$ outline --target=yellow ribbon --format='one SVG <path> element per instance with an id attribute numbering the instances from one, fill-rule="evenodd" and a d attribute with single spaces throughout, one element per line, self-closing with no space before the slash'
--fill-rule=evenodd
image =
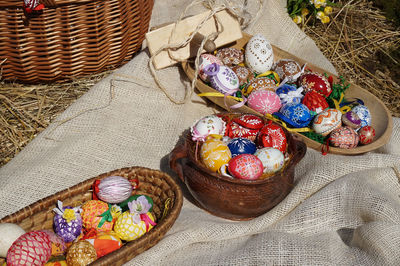
<path id="1" fill-rule="evenodd" d="M 166 217 L 166 216 L 168 213 L 169 207 L 171 202 L 171 198 L 167 198 L 167 200 L 165 201 L 163 214 L 161 218 L 161 220 Z"/>
<path id="2" fill-rule="evenodd" d="M 340 101 L 338 101 L 334 99 L 333 98 L 334 105 L 335 103 L 335 108 L 338 110 L 343 114 L 344 114 L 351 110 L 351 107 L 347 106 L 340 107 L 340 103 L 342 102 L 344 98 L 344 94 L 342 92 L 339 100 Z"/>
<path id="3" fill-rule="evenodd" d="M 281 120 L 276 118 L 270 114 L 267 113 L 265 116 L 267 118 L 282 126 L 287 130 L 291 132 L 310 132 L 314 131 L 312 129 L 307 127 L 301 128 L 289 128 L 286 124 L 286 123 Z"/>
<path id="4" fill-rule="evenodd" d="M 217 92 L 205 92 L 207 93 L 204 93 L 196 94 L 201 97 L 203 96 L 210 97 L 225 97 L 225 95 L 221 93 Z M 227 95 L 226 97 L 233 99 L 240 102 L 244 100 L 243 99 L 238 97 Z"/>
<path id="5" fill-rule="evenodd" d="M 280 82 L 280 80 L 279 76 L 276 72 L 272 71 L 269 71 L 265 72 L 256 76 L 256 78 L 268 76 L 268 75 L 273 74 L 273 75 L 275 78 L 277 82 L 278 83 L 275 85 L 279 86 Z"/>

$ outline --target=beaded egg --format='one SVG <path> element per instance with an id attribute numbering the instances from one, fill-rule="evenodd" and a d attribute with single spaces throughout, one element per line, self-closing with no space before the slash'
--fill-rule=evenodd
<path id="1" fill-rule="evenodd" d="M 215 115 L 210 115 L 202 118 L 195 122 L 193 126 L 192 126 L 190 130 L 191 130 L 192 139 L 195 141 L 200 140 L 200 141 L 204 141 L 206 137 L 213 134 L 218 135 L 223 135 L 225 131 L 226 123 L 219 117 Z"/>
<path id="2" fill-rule="evenodd" d="M 206 66 L 203 72 L 208 75 L 211 87 L 225 95 L 231 95 L 238 90 L 239 86 L 239 80 L 237 76 L 233 70 L 226 66 L 221 66 L 214 63 L 213 64 Z"/>
<path id="3" fill-rule="evenodd" d="M 311 121 L 312 117 L 308 108 L 304 105 L 300 103 L 291 103 L 284 105 L 279 112 L 274 113 L 275 116 L 287 123 L 291 126 L 297 128 L 307 127 Z"/>
<path id="4" fill-rule="evenodd" d="M 360 138 L 360 143 L 365 145 L 370 143 L 374 140 L 376 133 L 375 134 L 375 129 L 371 126 L 363 126 L 358 132 L 358 134 Z"/>
<path id="5" fill-rule="evenodd" d="M 357 146 L 359 141 L 359 137 L 355 130 L 347 126 L 343 127 L 341 127 L 334 130 L 330 133 L 329 140 L 332 146 L 341 148 L 345 149 L 349 149 L 353 148 Z"/>
<path id="6" fill-rule="evenodd" d="M 88 242 L 83 240 L 84 241 L 78 241 L 73 243 L 68 249 L 66 257 L 67 264 L 70 266 L 80 266 L 87 265 L 93 262 L 97 259 L 97 254 L 95 249 L 93 245 Z"/>
<path id="7" fill-rule="evenodd" d="M 246 46 L 245 51 L 245 61 L 247 66 L 255 73 L 260 74 L 270 70 L 273 64 L 274 60 L 274 56 L 271 44 L 269 42 L 265 37 L 260 34 L 255 34 L 249 41 Z"/>
<path id="8" fill-rule="evenodd" d="M 223 65 L 222 61 L 217 57 L 213 55 L 209 54 L 201 54 L 199 60 L 199 74 L 200 78 L 204 81 L 208 81 L 208 75 L 204 73 L 204 68 L 213 63 L 215 63 L 219 65 Z"/>
<path id="9" fill-rule="evenodd" d="M 283 153 L 279 150 L 271 147 L 264 147 L 266 148 L 259 149 L 256 151 L 254 155 L 258 157 L 261 161 L 264 169 L 263 172 L 268 174 L 277 172 L 278 171 L 283 167 L 285 161 Z"/>
<path id="10" fill-rule="evenodd" d="M 310 111 L 316 113 L 314 114 L 318 114 L 329 107 L 329 106 L 325 98 L 325 97 L 313 90 L 308 92 L 307 92 L 302 100 L 302 103 L 307 106 Z"/>
<path id="11" fill-rule="evenodd" d="M 342 122 L 343 124 L 356 130 L 360 128 L 361 126 L 361 120 L 356 113 L 352 111 L 347 111 L 342 117 Z"/>
<path id="12" fill-rule="evenodd" d="M 358 105 L 351 109 L 356 114 L 357 114 L 361 121 L 361 127 L 370 126 L 371 124 L 371 115 L 370 111 L 368 107 L 364 105 Z"/>
<path id="13" fill-rule="evenodd" d="M 296 82 L 298 78 L 301 74 L 301 68 L 299 64 L 295 61 L 291 59 L 280 59 L 274 64 L 272 68 L 279 76 L 281 80 L 285 80 L 285 78 L 287 82 L 292 83 Z"/>
<path id="14" fill-rule="evenodd" d="M 123 177 L 119 176 L 110 176 L 101 180 L 95 181 L 94 188 L 96 194 L 99 199 L 108 203 L 113 203 L 111 204 L 119 203 L 129 198 L 132 193 L 133 188 L 129 180 Z"/>
<path id="15" fill-rule="evenodd" d="M 53 226 L 55 233 L 61 237 L 65 242 L 71 242 L 77 238 L 81 234 L 82 228 L 82 218 L 80 214 L 81 209 L 79 207 L 63 206 L 63 203 L 60 201 L 57 202 L 57 208 L 54 208 L 55 215 L 53 219 Z"/>
<path id="16" fill-rule="evenodd" d="M 258 77 L 260 78 L 256 78 L 249 82 L 249 83 L 247 87 L 244 91 L 244 95 L 246 95 L 246 96 L 253 92 L 261 90 L 267 90 L 275 92 L 276 88 L 277 88 L 276 84 L 274 80 L 268 77 Z"/>
<path id="17" fill-rule="evenodd" d="M 8 249 L 10 248 L 14 241 L 20 237 L 21 235 L 25 234 L 25 231 L 19 225 L 12 223 L 0 223 L 0 257 L 6 257 Z"/>
<path id="18" fill-rule="evenodd" d="M 211 171 L 216 172 L 221 168 L 221 166 L 229 162 L 232 157 L 229 147 L 223 141 L 215 139 L 208 139 L 202 144 L 200 151 L 200 157 L 203 164 Z"/>
<path id="19" fill-rule="evenodd" d="M 248 98 L 247 105 L 254 110 L 262 114 L 262 115 L 269 114 L 279 111 L 282 105 L 279 97 L 275 92 L 266 90 L 258 90 L 260 91 L 256 91 L 252 92 Z"/>
<path id="20" fill-rule="evenodd" d="M 112 216 L 110 205 L 102 201 L 98 200 L 89 200 L 82 205 L 82 211 L 81 215 L 84 227 L 88 230 L 92 228 L 98 231 L 108 231 L 112 230 L 115 220 Z M 112 218 L 110 222 L 108 218 Z"/>
<path id="21" fill-rule="evenodd" d="M 232 158 L 229 162 L 228 167 L 229 173 L 233 175 L 234 177 L 239 179 L 254 180 L 258 179 L 263 173 L 263 165 L 260 159 L 257 157 L 251 154 L 242 154 Z"/>
<path id="22" fill-rule="evenodd" d="M 243 154 L 253 154 L 256 150 L 257 149 L 255 143 L 252 141 L 248 139 L 244 138 L 233 138 L 227 145 L 231 152 L 232 156 L 232 158 L 238 155 Z"/>
<path id="23" fill-rule="evenodd" d="M 302 74 L 298 80 L 298 85 L 303 87 L 305 92 L 307 93 L 309 91 L 313 90 L 317 92 L 326 97 L 330 95 L 332 91 L 331 86 L 327 79 L 322 75 L 318 73 L 314 72 L 309 72 Z"/>
<path id="24" fill-rule="evenodd" d="M 284 130 L 278 125 L 274 123 L 271 122 L 273 121 L 268 121 L 265 126 L 261 129 L 257 137 L 257 142 L 258 146 L 262 148 L 265 147 L 272 147 L 277 149 L 284 153 L 286 151 L 287 145 L 287 139 Z"/>
<path id="25" fill-rule="evenodd" d="M 327 136 L 329 133 L 338 128 L 341 127 L 341 120 L 342 114 L 339 110 L 332 108 L 328 108 L 330 109 L 327 109 L 315 116 L 313 123 L 313 130 L 317 133 L 322 135 L 323 136 Z"/>
<path id="26" fill-rule="evenodd" d="M 234 66 L 232 69 L 232 70 L 237 76 L 239 80 L 239 86 L 244 85 L 242 84 L 249 83 L 254 77 L 254 75 L 252 71 L 248 68 L 244 66 Z"/>
<path id="27" fill-rule="evenodd" d="M 223 64 L 229 67 L 236 65 L 238 65 L 244 62 L 244 53 L 241 49 L 231 48 L 222 48 L 217 51 L 216 56 L 217 57 L 223 62 Z"/>

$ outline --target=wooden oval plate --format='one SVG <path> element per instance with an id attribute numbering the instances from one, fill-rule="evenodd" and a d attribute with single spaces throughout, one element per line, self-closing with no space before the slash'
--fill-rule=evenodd
<path id="1" fill-rule="evenodd" d="M 371 112 L 372 120 L 372 125 L 377 133 L 374 141 L 367 145 L 361 145 L 351 149 L 343 149 L 330 146 L 329 149 L 329 153 L 347 155 L 353 155 L 360 154 L 375 150 L 388 142 L 391 135 L 393 124 L 391 113 L 387 108 L 382 101 L 366 90 L 352 83 L 349 88 L 345 91 L 345 98 L 357 98 L 362 99 Z M 275 61 L 282 59 L 292 59 L 296 61 L 301 65 L 307 64 L 309 68 L 316 72 L 325 73 L 332 76 L 338 81 L 338 77 L 333 74 L 287 52 L 273 45 L 272 46 L 273 48 Z M 225 105 L 223 97 L 206 97 L 219 106 L 229 111 L 232 111 L 229 107 L 237 103 L 238 102 L 230 98 L 226 99 L 228 106 Z M 308 147 L 321 151 L 322 144 L 311 139 L 299 133 L 294 133 L 301 137 Z M 217 91 L 207 85 L 199 78 L 197 79 L 196 86 L 200 93 L 213 92 Z M 243 33 L 243 37 L 228 47 L 240 48 L 244 47 L 252 36 L 245 33 Z M 194 70 L 193 65 L 186 61 L 182 63 L 183 69 L 191 81 L 194 77 Z M 251 113 L 261 116 L 263 115 L 245 105 L 233 110 L 234 112 Z"/>

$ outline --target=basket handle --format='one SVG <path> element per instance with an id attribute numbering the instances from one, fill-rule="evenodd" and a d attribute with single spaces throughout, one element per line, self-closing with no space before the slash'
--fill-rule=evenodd
<path id="1" fill-rule="evenodd" d="M 307 147 L 303 140 L 298 136 L 294 134 L 292 136 L 295 143 L 296 151 L 295 149 L 295 154 L 293 157 L 293 159 L 296 165 L 303 157 L 304 157 L 307 151 Z"/>
<path id="2" fill-rule="evenodd" d="M 179 160 L 187 157 L 187 150 L 185 146 L 183 145 L 179 145 L 170 153 L 169 160 L 170 164 L 170 168 L 175 172 L 176 172 L 181 180 L 181 181 L 185 183 L 182 166 L 178 161 Z"/>

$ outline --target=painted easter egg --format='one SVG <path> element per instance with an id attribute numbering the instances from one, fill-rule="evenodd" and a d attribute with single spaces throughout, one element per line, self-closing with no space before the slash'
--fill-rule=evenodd
<path id="1" fill-rule="evenodd" d="M 229 67 L 236 65 L 240 65 L 239 64 L 244 62 L 244 53 L 241 49 L 231 48 L 222 48 L 217 51 L 216 56 L 217 57 L 223 62 L 223 64 Z"/>
<path id="2" fill-rule="evenodd" d="M 208 81 L 208 75 L 204 73 L 204 68 L 213 63 L 215 63 L 219 65 L 223 65 L 222 61 L 217 57 L 213 55 L 209 54 L 201 54 L 199 60 L 199 74 L 200 78 L 204 81 Z"/>
<path id="3" fill-rule="evenodd" d="M 302 101 L 303 104 L 307 106 L 310 111 L 316 113 L 314 114 L 318 114 L 329 107 L 329 105 L 326 100 L 325 97 L 313 90 L 306 93 Z"/>
<path id="4" fill-rule="evenodd" d="M 284 163 L 284 157 L 283 153 L 279 150 L 271 147 L 264 147 L 266 148 L 259 149 L 256 151 L 254 155 L 258 157 L 261 161 L 263 165 L 264 170 L 262 171 L 265 173 L 273 173 L 278 171 L 283 167 Z"/>
<path id="5" fill-rule="evenodd" d="M 343 124 L 356 130 L 360 128 L 361 126 L 361 120 L 356 113 L 352 111 L 349 111 L 342 115 L 342 122 Z"/>
<path id="6" fill-rule="evenodd" d="M 262 114 L 262 115 L 269 114 L 279 111 L 282 105 L 279 96 L 274 92 L 266 90 L 259 90 L 261 91 L 256 91 L 251 93 L 248 99 L 247 105 L 254 110 Z"/>
<path id="7" fill-rule="evenodd" d="M 352 109 L 353 112 L 357 114 L 361 121 L 361 127 L 370 126 L 371 124 L 371 114 L 369 108 L 364 105 L 358 105 L 353 108 Z"/>
<path id="8" fill-rule="evenodd" d="M 285 80 L 286 78 L 286 82 L 291 83 L 295 83 L 300 75 L 301 75 L 301 68 L 299 64 L 295 61 L 291 59 L 280 59 L 274 64 L 272 68 L 279 76 L 281 80 Z"/>
<path id="9" fill-rule="evenodd" d="M 0 257 L 6 257 L 8 249 L 10 248 L 14 241 L 20 237 L 21 235 L 25 234 L 25 231 L 19 225 L 12 223 L 0 223 Z"/>
<path id="10" fill-rule="evenodd" d="M 274 57 L 272 47 L 268 40 L 263 36 L 259 34 L 255 34 L 249 41 L 246 46 L 245 51 L 245 57 L 246 65 L 254 72 L 260 74 L 270 70 L 272 66 L 274 61 Z"/>
<path id="11" fill-rule="evenodd" d="M 302 87 L 298 88 L 294 85 L 287 84 L 283 84 L 277 88 L 275 92 L 277 93 L 280 98 L 282 105 L 288 104 L 291 103 L 301 103 L 303 97 L 304 97 L 302 93 L 303 92 L 303 88 Z"/>
<path id="12" fill-rule="evenodd" d="M 330 108 L 328 109 L 327 109 L 315 116 L 313 123 L 313 128 L 315 132 L 324 136 L 327 136 L 329 133 L 338 128 L 341 127 L 341 121 L 342 113 L 336 109 Z"/>
<path id="13" fill-rule="evenodd" d="M 287 145 L 287 139 L 284 130 L 278 125 L 274 123 L 271 122 L 273 121 L 268 121 L 266 125 L 261 129 L 257 137 L 257 142 L 258 146 L 262 148 L 265 147 L 271 147 L 275 148 L 279 150 L 283 153 L 286 151 Z"/>
<path id="14" fill-rule="evenodd" d="M 308 126 L 312 119 L 312 117 L 308 108 L 308 107 L 300 103 L 290 103 L 285 105 L 284 105 L 279 112 L 274 113 L 275 116 L 282 120 L 286 123 L 293 127 L 297 128 L 301 128 L 306 127 Z"/>
<path id="15" fill-rule="evenodd" d="M 56 234 L 62 238 L 64 242 L 71 242 L 77 238 L 81 234 L 83 222 L 82 223 L 82 218 L 80 214 L 81 209 L 79 207 L 63 206 L 63 202 L 59 201 L 58 200 L 57 207 L 58 208 L 54 208 L 55 215 L 53 219 L 53 228 Z"/>
<path id="16" fill-rule="evenodd" d="M 318 73 L 314 72 L 309 72 L 302 74 L 298 80 L 298 85 L 303 87 L 305 92 L 307 93 L 309 91 L 313 90 L 317 92 L 326 97 L 330 95 L 332 91 L 331 86 L 328 80 L 322 75 Z"/>
<path id="17" fill-rule="evenodd" d="M 113 231 L 110 231 L 106 232 L 100 232 L 96 235 L 92 237 L 86 238 L 84 239 L 93 245 L 96 251 L 97 257 L 99 258 L 108 254 L 122 247 L 122 242 L 118 235 Z"/>
<path id="18" fill-rule="evenodd" d="M 14 242 L 10 248 L 7 253 L 7 265 L 11 266 L 30 265 L 43 265 L 48 261 L 51 256 L 51 242 L 47 233 L 39 231 L 32 231 L 22 235 Z"/>
<path id="19" fill-rule="evenodd" d="M 52 231 L 50 230 L 39 230 L 42 232 L 46 233 L 49 237 L 49 239 L 51 243 L 51 255 L 54 256 L 58 256 L 63 255 L 67 247 L 63 239 Z"/>
<path id="20" fill-rule="evenodd" d="M 95 192 L 98 198 L 103 201 L 114 204 L 119 203 L 129 198 L 131 194 L 133 189 L 131 183 L 126 178 L 119 176 L 110 176 L 103 179 L 98 182 L 95 182 L 94 187 Z"/>
<path id="21" fill-rule="evenodd" d="M 217 172 L 221 166 L 229 162 L 232 157 L 231 153 L 227 145 L 223 141 L 215 139 L 207 139 L 203 144 L 200 150 L 200 157 L 204 165 L 213 172 Z"/>
<path id="22" fill-rule="evenodd" d="M 232 120 L 232 121 L 228 123 L 227 130 L 227 136 L 232 139 L 235 138 L 246 138 L 254 142 L 259 131 L 259 129 L 254 129 L 243 126 Z"/>
<path id="23" fill-rule="evenodd" d="M 97 254 L 95 249 L 93 245 L 88 242 L 83 240 L 84 241 L 78 241 L 73 243 L 68 249 L 66 257 L 67 264 L 71 266 L 80 266 L 87 265 L 93 262 L 97 259 Z"/>
<path id="24" fill-rule="evenodd" d="M 375 134 L 375 129 L 371 126 L 365 126 L 361 128 L 358 133 L 360 138 L 360 143 L 365 145 L 370 143 L 374 140 L 376 133 Z"/>
<path id="25" fill-rule="evenodd" d="M 228 67 L 224 66 L 220 66 L 215 63 L 211 64 L 204 68 L 204 73 L 208 75 L 211 86 L 213 88 L 221 93 L 230 95 L 237 91 L 239 87 L 239 80 L 234 71 Z"/>
<path id="26" fill-rule="evenodd" d="M 275 91 L 277 87 L 275 82 L 273 79 L 266 77 L 260 77 L 252 80 L 248 85 L 244 91 L 244 95 L 248 95 L 253 92 L 261 90 L 267 90 L 275 92 Z"/>
<path id="27" fill-rule="evenodd" d="M 256 150 L 257 149 L 255 143 L 252 141 L 248 139 L 244 138 L 234 138 L 227 145 L 231 152 L 232 156 L 232 158 L 238 155 L 243 154 L 253 154 Z"/>
<path id="28" fill-rule="evenodd" d="M 239 179 L 254 180 L 258 179 L 263 173 L 263 165 L 260 159 L 257 157 L 251 154 L 242 154 L 233 158 L 230 161 L 228 165 L 228 169 L 230 174 Z"/>
<path id="29" fill-rule="evenodd" d="M 254 75 L 252 71 L 248 68 L 244 66 L 234 66 L 232 69 L 232 70 L 237 76 L 239 80 L 239 86 L 250 82 L 254 77 Z"/>
<path id="30" fill-rule="evenodd" d="M 130 212 L 131 211 L 127 211 L 120 215 L 115 223 L 114 232 L 119 236 L 121 240 L 130 241 L 134 240 L 141 237 L 147 232 L 153 228 L 153 225 L 147 220 L 141 220 L 141 215 L 136 215 Z M 149 212 L 145 213 L 149 219 L 153 222 L 155 221 L 153 215 Z"/>
<path id="31" fill-rule="evenodd" d="M 109 212 L 109 205 L 103 201 L 97 200 L 90 200 L 82 205 L 82 211 L 81 215 L 84 227 L 88 230 L 92 228 L 98 231 L 111 231 L 113 227 L 114 223 L 114 218 L 111 222 L 107 221 L 106 212 Z"/>
<path id="32" fill-rule="evenodd" d="M 332 146 L 341 148 L 345 149 L 349 149 L 353 148 L 357 146 L 359 141 L 359 137 L 355 130 L 347 126 L 343 127 L 341 127 L 334 130 L 330 133 L 329 139 Z"/>
<path id="33" fill-rule="evenodd" d="M 261 129 L 264 125 L 263 119 L 255 115 L 249 114 L 243 114 L 238 117 L 234 118 L 233 121 L 242 126 L 251 129 Z"/>
<path id="34" fill-rule="evenodd" d="M 199 140 L 200 141 L 204 141 L 206 137 L 213 134 L 218 135 L 223 135 L 225 131 L 225 127 L 226 123 L 219 117 L 215 115 L 210 115 L 202 118 L 195 122 L 191 128 L 191 132 L 192 138 L 195 141 Z"/>

